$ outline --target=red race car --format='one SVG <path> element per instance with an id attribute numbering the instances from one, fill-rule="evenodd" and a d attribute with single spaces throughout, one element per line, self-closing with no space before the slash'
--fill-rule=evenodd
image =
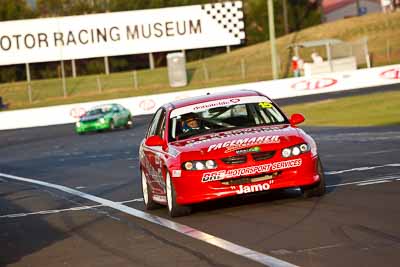
<path id="1" fill-rule="evenodd" d="M 148 210 L 156 208 L 160 204 L 167 205 L 170 216 L 174 217 L 189 214 L 191 210 L 191 204 L 231 196 L 285 188 L 299 187 L 305 197 L 320 196 L 325 193 L 325 181 L 321 163 L 318 156 L 316 143 L 312 138 L 296 125 L 304 121 L 302 114 L 293 114 L 289 120 L 272 100 L 256 91 L 242 90 L 234 92 L 214 94 L 174 101 L 159 108 L 153 117 L 139 151 L 142 188 L 145 206 Z"/>

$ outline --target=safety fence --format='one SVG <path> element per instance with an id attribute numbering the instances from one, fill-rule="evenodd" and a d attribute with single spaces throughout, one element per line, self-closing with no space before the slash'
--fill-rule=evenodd
<path id="1" fill-rule="evenodd" d="M 0 95 L 5 103 L 9 103 L 11 109 L 26 108 L 88 101 L 144 95 L 176 91 L 184 91 L 192 89 L 266 80 L 272 79 L 271 59 L 269 52 L 269 47 L 264 44 L 255 46 L 252 55 L 242 53 L 239 51 L 214 57 L 206 60 L 187 63 L 187 70 L 188 86 L 177 88 L 170 87 L 168 77 L 168 71 L 165 67 L 152 70 L 134 70 L 126 72 L 112 73 L 108 75 L 103 74 L 95 75 L 79 76 L 79 69 L 77 78 L 67 77 L 64 82 L 61 78 L 44 80 L 34 80 L 30 82 L 20 82 L 0 84 Z M 384 40 L 372 39 L 361 39 L 350 42 L 333 45 L 331 50 L 333 59 L 351 55 L 356 57 L 358 68 L 364 68 L 368 65 L 366 59 L 369 58 L 372 67 L 390 64 L 400 63 L 400 38 L 392 35 Z M 292 77 L 290 66 L 291 52 L 286 49 L 280 49 L 278 58 L 279 68 L 279 78 Z M 314 48 L 312 49 L 302 49 L 299 54 L 306 62 L 311 60 L 310 55 L 316 51 L 326 60 L 326 48 Z"/>

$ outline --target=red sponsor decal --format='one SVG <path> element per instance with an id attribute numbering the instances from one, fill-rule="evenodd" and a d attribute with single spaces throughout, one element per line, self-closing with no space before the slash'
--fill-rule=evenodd
<path id="1" fill-rule="evenodd" d="M 147 111 L 152 110 L 155 106 L 156 104 L 154 100 L 150 99 L 144 99 L 146 100 L 142 100 L 139 104 L 139 107 L 144 110 Z"/>
<path id="2" fill-rule="evenodd" d="M 248 138 L 234 140 L 230 141 L 222 142 L 210 145 L 207 152 L 218 149 L 225 148 L 225 153 L 227 153 L 231 152 L 235 150 L 246 148 L 257 145 L 263 144 L 267 144 L 280 143 L 280 139 L 279 136 L 262 136 L 258 137 Z"/>
<path id="3" fill-rule="evenodd" d="M 381 77 L 385 79 L 400 79 L 400 68 L 392 68 L 394 69 L 390 69 L 385 71 L 380 74 Z"/>
<path id="4" fill-rule="evenodd" d="M 296 167 L 302 166 L 302 159 L 293 159 L 295 160 L 290 160 L 271 163 L 260 165 L 246 167 L 242 168 L 226 170 L 215 171 L 211 172 L 203 173 L 202 182 L 210 182 L 215 181 L 248 175 L 261 174 L 266 173 L 270 171 L 274 171 L 286 169 Z"/>
<path id="5" fill-rule="evenodd" d="M 336 79 L 330 78 L 322 78 L 318 79 L 314 79 L 304 80 L 294 83 L 291 87 L 294 89 L 299 90 L 310 90 L 321 89 L 329 87 L 337 83 L 338 82 Z"/>
<path id="6" fill-rule="evenodd" d="M 270 184 L 272 184 L 275 182 L 272 180 L 266 183 L 250 185 L 239 185 L 239 190 L 236 190 L 237 195 L 238 194 L 244 194 L 256 192 L 269 190 L 270 188 Z M 234 188 L 236 189 L 236 187 Z"/>
<path id="7" fill-rule="evenodd" d="M 74 118 L 79 118 L 85 114 L 86 112 L 84 108 L 80 107 L 75 107 L 70 110 L 70 116 Z"/>

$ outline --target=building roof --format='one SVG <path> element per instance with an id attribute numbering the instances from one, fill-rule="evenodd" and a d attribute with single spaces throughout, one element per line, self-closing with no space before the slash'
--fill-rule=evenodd
<path id="1" fill-rule="evenodd" d="M 342 43 L 344 42 L 338 39 L 321 39 L 321 40 L 303 41 L 305 42 L 294 43 L 288 46 L 289 47 L 303 47 L 307 48 L 312 47 L 325 46 L 328 44 L 332 45 Z"/>
<path id="2" fill-rule="evenodd" d="M 336 10 L 351 4 L 355 4 L 356 2 L 356 0 L 323 0 L 322 3 L 322 5 L 323 13 L 326 14 L 333 12 Z M 380 4 L 380 0 L 364 0 L 366 1 L 373 2 L 379 4 Z"/>

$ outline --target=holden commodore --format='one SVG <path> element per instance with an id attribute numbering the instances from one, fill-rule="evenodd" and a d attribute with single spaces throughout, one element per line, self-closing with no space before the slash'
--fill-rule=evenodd
<path id="1" fill-rule="evenodd" d="M 170 217 L 188 215 L 191 211 L 191 205 L 209 200 L 226 197 L 294 187 L 300 188 L 304 197 L 322 196 L 325 192 L 325 180 L 315 141 L 304 131 L 296 126 L 304 121 L 302 114 L 293 114 L 289 120 L 272 100 L 256 91 L 242 90 L 234 92 L 214 94 L 179 100 L 164 105 L 155 112 L 139 150 L 141 182 L 145 208 L 150 210 L 162 205 L 167 205 Z"/>
<path id="2" fill-rule="evenodd" d="M 80 134 L 92 131 L 113 130 L 118 127 L 123 127 L 130 128 L 132 125 L 132 119 L 130 111 L 121 105 L 117 104 L 106 104 L 102 105 L 96 106 L 87 111 L 83 116 L 80 117 L 78 122 L 76 122 L 75 129 L 76 133 Z"/>

